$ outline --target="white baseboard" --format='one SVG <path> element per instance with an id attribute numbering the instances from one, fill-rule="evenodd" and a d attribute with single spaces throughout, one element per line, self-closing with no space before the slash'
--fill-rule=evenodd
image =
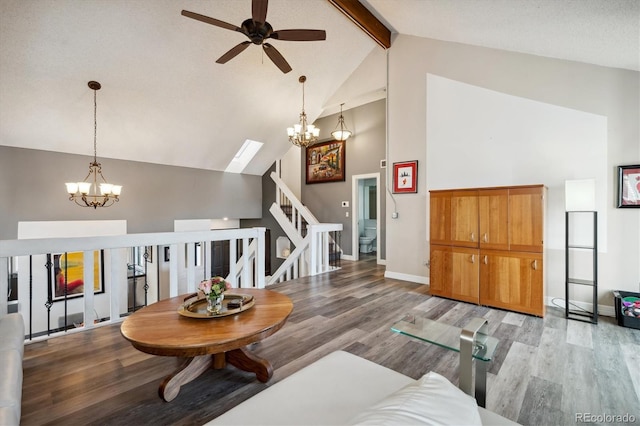
<path id="1" fill-rule="evenodd" d="M 350 261 L 356 261 L 355 256 L 351 255 L 342 254 L 341 256 L 341 260 L 342 259 Z M 376 263 L 379 265 L 386 265 L 386 259 L 381 259 Z"/>
<path id="2" fill-rule="evenodd" d="M 421 284 L 428 284 L 429 282 L 428 277 L 420 276 L 413 275 L 395 272 L 389 271 L 385 271 L 384 278 L 389 278 L 418 283 Z"/>
<path id="3" fill-rule="evenodd" d="M 565 308 L 565 299 L 557 297 L 547 297 L 545 302 L 547 306 L 559 307 L 563 309 Z M 604 316 L 615 317 L 615 310 L 613 306 L 606 305 L 602 305 L 598 304 L 598 314 Z M 589 312 L 593 312 L 593 304 L 585 302 L 573 301 L 570 300 L 570 304 L 572 304 L 579 308 L 583 309 Z"/>

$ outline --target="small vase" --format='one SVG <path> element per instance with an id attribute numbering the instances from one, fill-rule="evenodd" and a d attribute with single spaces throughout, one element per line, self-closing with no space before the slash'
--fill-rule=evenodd
<path id="1" fill-rule="evenodd" d="M 224 298 L 224 295 L 221 295 L 217 297 L 209 297 L 207 300 L 208 304 L 207 305 L 207 311 L 214 314 L 219 314 L 222 310 L 222 302 Z"/>

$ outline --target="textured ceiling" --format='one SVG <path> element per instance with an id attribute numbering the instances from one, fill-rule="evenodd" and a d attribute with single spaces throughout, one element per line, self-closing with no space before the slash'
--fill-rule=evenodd
<path id="1" fill-rule="evenodd" d="M 570 60 L 618 68 L 640 71 L 640 1 L 634 0 L 362 0 L 393 32 L 404 34 Z"/>
<path id="2" fill-rule="evenodd" d="M 335 109 L 338 102 L 348 102 L 337 89 L 356 86 L 359 93 L 350 92 L 348 97 L 364 99 L 381 87 L 344 84 L 365 58 L 379 47 L 326 0 L 270 0 L 267 19 L 275 29 L 301 28 L 326 29 L 328 40 L 317 42 L 271 41 L 293 67 L 293 71 L 283 75 L 255 44 L 223 66 L 214 60 L 245 39 L 243 35 L 182 17 L 180 11 L 185 9 L 238 25 L 251 15 L 251 0 L 0 0 L 0 145 L 23 147 L 89 155 L 93 155 L 93 93 L 87 86 L 88 80 L 97 80 L 104 86 L 98 93 L 98 157 L 123 159 L 223 171 L 246 138 L 264 142 L 264 146 L 244 173 L 261 174 L 290 147 L 284 129 L 297 120 L 302 100 L 298 76 L 306 75 L 305 108 L 310 120 Z M 594 0 L 366 0 L 361 1 L 395 32 L 635 70 L 640 70 L 640 1 Z"/>

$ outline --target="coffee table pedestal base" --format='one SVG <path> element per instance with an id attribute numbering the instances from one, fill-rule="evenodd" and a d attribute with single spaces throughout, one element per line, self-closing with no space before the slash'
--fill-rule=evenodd
<path id="1" fill-rule="evenodd" d="M 164 379 L 159 388 L 159 396 L 167 402 L 172 401 L 178 394 L 182 385 L 189 383 L 198 377 L 203 373 L 210 368 L 220 369 L 225 367 L 227 362 L 232 365 L 241 370 L 255 373 L 258 380 L 264 383 L 268 381 L 273 375 L 273 369 L 270 363 L 266 360 L 257 356 L 244 348 L 239 348 L 227 352 L 210 355 L 205 355 L 188 358 L 171 374 Z"/>

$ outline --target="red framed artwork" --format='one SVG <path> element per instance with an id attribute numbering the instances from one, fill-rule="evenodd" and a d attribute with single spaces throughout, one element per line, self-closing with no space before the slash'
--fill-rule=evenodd
<path id="1" fill-rule="evenodd" d="M 393 163 L 393 193 L 417 193 L 417 186 L 418 160 L 414 161 L 398 162 Z"/>

